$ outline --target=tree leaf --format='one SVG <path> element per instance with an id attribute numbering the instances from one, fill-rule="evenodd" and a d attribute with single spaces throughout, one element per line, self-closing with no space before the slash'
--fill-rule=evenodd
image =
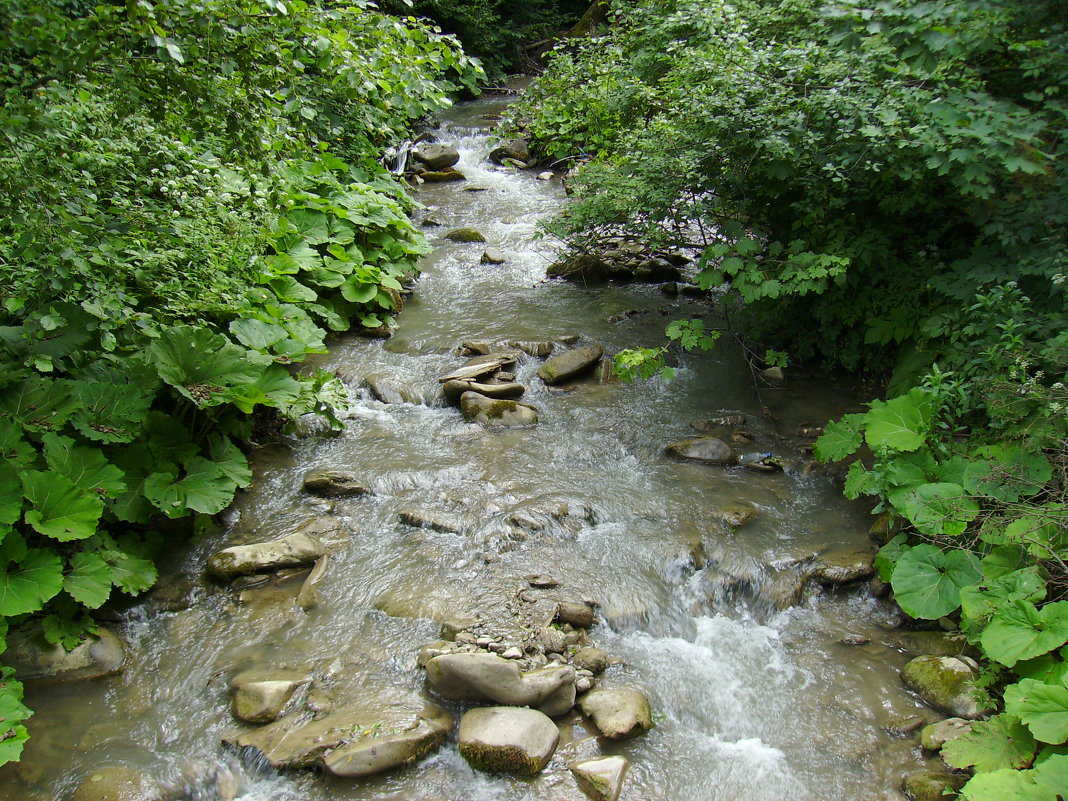
<path id="1" fill-rule="evenodd" d="M 1003 605 L 997 610 L 982 635 L 980 642 L 989 657 L 1009 667 L 1015 665 L 1019 660 L 1032 658 L 1048 652 L 1068 642 L 1068 600 L 1049 604 L 1039 609 L 1027 600 L 1016 600 Z"/>
<path id="2" fill-rule="evenodd" d="M 1014 715 L 998 714 L 986 721 L 975 723 L 969 731 L 944 745 L 941 752 L 943 759 L 958 770 L 974 767 L 977 772 L 988 772 L 1004 768 L 1022 768 L 1030 765 L 1036 749 L 1035 741 L 1029 730 Z"/>
<path id="3" fill-rule="evenodd" d="M 886 449 L 900 451 L 915 451 L 925 443 L 930 426 L 933 409 L 932 397 L 922 389 L 916 388 L 905 395 L 886 401 L 876 401 L 864 416 L 866 442 L 874 449 Z"/>
<path id="4" fill-rule="evenodd" d="M 1009 714 L 1014 715 L 1026 724 L 1036 739 L 1047 743 L 1058 744 L 1068 740 L 1068 686 L 1044 684 L 1033 679 L 1023 679 L 1019 683 L 1008 686 L 1004 691 L 1005 711 Z"/>
<path id="5" fill-rule="evenodd" d="M 40 533 L 63 542 L 87 538 L 94 534 L 104 507 L 103 502 L 77 486 L 71 480 L 60 474 L 35 471 L 26 471 L 21 477 L 26 496 L 35 507 L 25 513 L 25 521 Z"/>
<path id="6" fill-rule="evenodd" d="M 961 604 L 961 588 L 974 584 L 981 578 L 978 560 L 971 552 L 959 550 L 944 551 L 930 544 L 922 544 L 905 551 L 899 558 L 891 580 L 897 602 L 908 615 L 919 618 L 936 619 L 953 612 Z"/>
<path id="7" fill-rule="evenodd" d="M 99 608 L 110 596 L 112 584 L 110 566 L 100 555 L 90 552 L 80 552 L 72 555 L 68 563 L 69 569 L 65 578 L 63 588 L 70 596 L 83 605 L 91 609 Z"/>
<path id="8" fill-rule="evenodd" d="M 817 459 L 824 462 L 839 461 L 854 453 L 863 443 L 862 433 L 864 414 L 848 414 L 837 420 L 827 424 L 822 435 L 815 442 L 814 453 Z"/>

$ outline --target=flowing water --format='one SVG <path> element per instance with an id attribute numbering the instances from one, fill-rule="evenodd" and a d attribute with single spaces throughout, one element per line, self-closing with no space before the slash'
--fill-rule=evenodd
<path id="1" fill-rule="evenodd" d="M 490 430 L 466 422 L 439 399 L 438 377 L 463 362 L 456 349 L 461 340 L 551 340 L 573 335 L 613 352 L 630 345 L 659 343 L 667 320 L 706 313 L 707 307 L 639 285 L 590 289 L 543 280 L 557 243 L 536 237 L 537 224 L 566 202 L 559 182 L 488 164 L 487 118 L 502 102 L 484 99 L 445 114 L 440 139 L 460 147 L 467 184 L 426 185 L 414 193 L 444 227 L 474 226 L 509 257 L 500 267 L 479 264 L 484 245 L 438 241 L 391 340 L 341 339 L 319 363 L 349 380 L 355 405 L 341 437 L 313 437 L 259 450 L 254 459 L 256 480 L 231 511 L 229 529 L 175 553 L 162 586 L 181 589 L 184 576 L 200 577 L 206 557 L 224 545 L 273 538 L 324 514 L 339 522 L 318 608 L 304 612 L 292 600 L 300 581 L 242 592 L 195 583 L 191 605 L 150 601 L 128 612 L 120 630 L 131 646 L 125 673 L 99 682 L 28 687 L 27 702 L 37 711 L 23 763 L 0 770 L 0 800 L 63 799 L 94 767 L 122 764 L 144 772 L 191 801 L 346 801 L 360 799 L 479 801 L 561 801 L 582 798 L 564 764 L 572 757 L 619 752 L 633 764 L 621 797 L 626 801 L 809 801 L 897 799 L 900 774 L 917 763 L 916 743 L 884 732 L 886 720 L 922 710 L 899 686 L 898 672 L 914 645 L 863 587 L 834 594 L 811 587 L 798 597 L 795 565 L 831 544 L 867 544 L 867 511 L 843 500 L 830 478 L 796 469 L 771 474 L 674 462 L 662 455 L 666 443 L 694 434 L 689 423 L 728 410 L 746 415 L 754 450 L 775 450 L 796 466 L 802 462 L 797 426 L 826 419 L 853 406 L 848 394 L 825 384 L 756 391 L 743 357 L 727 342 L 713 354 L 682 357 L 676 380 L 634 385 L 588 378 L 561 392 L 533 377 L 541 361 L 524 355 L 515 370 L 542 419 L 534 429 Z M 545 597 L 597 600 L 601 620 L 591 637 L 624 664 L 610 668 L 602 684 L 640 686 L 653 702 L 656 728 L 640 739 L 598 744 L 577 717 L 562 719 L 563 745 L 546 772 L 530 781 L 478 774 L 459 757 L 454 738 L 417 765 L 365 780 L 338 780 L 302 771 L 280 773 L 220 744 L 224 733 L 240 726 L 229 714 L 228 678 L 246 667 L 311 667 L 322 697 L 380 703 L 425 691 L 415 657 L 447 618 L 507 616 L 531 573 L 551 574 L 562 586 Z M 316 466 L 354 471 L 375 494 L 328 502 L 301 493 L 301 475 Z M 426 403 L 386 405 L 371 398 L 361 379 L 384 372 L 410 386 Z M 396 516 L 406 509 L 429 510 L 462 522 L 461 535 L 404 526 Z M 758 518 L 735 530 L 722 523 L 723 511 L 739 504 L 752 506 Z M 521 538 L 506 521 L 519 513 L 531 525 Z M 838 643 L 847 633 L 871 638 L 860 648 Z"/>

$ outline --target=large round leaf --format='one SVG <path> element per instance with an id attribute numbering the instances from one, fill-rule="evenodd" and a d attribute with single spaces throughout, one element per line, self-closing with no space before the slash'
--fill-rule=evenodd
<path id="1" fill-rule="evenodd" d="M 1040 656 L 1068 642 L 1068 602 L 1064 601 L 1048 604 L 1041 609 L 1026 600 L 1017 600 L 1000 606 L 981 636 L 981 643 L 987 656 L 1011 668 L 1020 660 Z"/>
<path id="2" fill-rule="evenodd" d="M 104 506 L 102 501 L 79 487 L 69 479 L 55 472 L 27 471 L 21 476 L 26 496 L 33 503 L 35 508 L 26 512 L 25 521 L 40 533 L 63 542 L 84 539 L 94 534 Z"/>
<path id="3" fill-rule="evenodd" d="M 865 437 L 870 447 L 876 450 L 885 449 L 897 451 L 914 451 L 923 445 L 930 427 L 932 414 L 932 403 L 931 396 L 923 390 L 917 388 L 905 395 L 886 401 L 875 401 L 865 417 Z"/>
<path id="4" fill-rule="evenodd" d="M 901 554 L 893 573 L 891 581 L 897 601 L 903 610 L 913 617 L 935 619 L 953 612 L 960 604 L 960 588 L 976 583 L 981 577 L 978 559 L 970 552 L 959 550 L 944 551 L 932 545 L 924 544 L 916 546 Z"/>
<path id="5" fill-rule="evenodd" d="M 1018 683 L 1007 687 L 1004 694 L 1006 712 L 1016 716 L 1026 724 L 1037 740 L 1058 745 L 1068 739 L 1068 688 L 1063 685 L 1054 685 L 1044 684 L 1033 679 L 1024 679 Z"/>
<path id="6" fill-rule="evenodd" d="M 23 614 L 40 610 L 46 602 L 58 594 L 63 587 L 62 561 L 58 555 L 43 549 L 30 549 L 15 563 L 8 563 L 6 569 L 0 566 L 0 615 L 9 616 Z"/>

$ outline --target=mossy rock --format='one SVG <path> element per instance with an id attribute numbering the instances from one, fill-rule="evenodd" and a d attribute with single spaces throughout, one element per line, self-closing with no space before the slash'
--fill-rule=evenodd
<path id="1" fill-rule="evenodd" d="M 905 685 L 919 694 L 922 699 L 931 706 L 952 715 L 973 720 L 983 716 L 991 711 L 980 703 L 980 694 L 974 682 L 978 672 L 974 661 L 966 657 L 920 656 L 907 663 L 901 674 Z"/>
<path id="2" fill-rule="evenodd" d="M 555 751 L 559 738 L 559 730 L 549 717 L 535 710 L 517 707 L 489 707 L 470 710 L 462 718 L 459 731 L 459 752 L 475 769 L 493 773 L 509 773 L 522 776 L 534 776 L 542 771 Z"/>
<path id="3" fill-rule="evenodd" d="M 967 782 L 968 777 L 964 775 L 935 770 L 919 770 L 908 774 L 903 778 L 902 789 L 910 801 L 947 801 L 958 797 L 957 791 Z"/>
<path id="4" fill-rule="evenodd" d="M 444 234 L 444 238 L 453 242 L 468 243 L 483 243 L 487 241 L 484 235 L 476 229 L 472 228 L 456 228 Z"/>

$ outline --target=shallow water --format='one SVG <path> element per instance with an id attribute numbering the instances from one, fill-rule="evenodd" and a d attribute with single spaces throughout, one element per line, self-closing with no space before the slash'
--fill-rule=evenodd
<path id="1" fill-rule="evenodd" d="M 742 356 L 726 341 L 715 353 L 681 357 L 677 379 L 629 385 L 587 378 L 567 392 L 546 387 L 533 376 L 542 360 L 523 356 L 516 371 L 542 421 L 533 429 L 490 431 L 468 423 L 440 401 L 438 377 L 464 361 L 455 351 L 463 340 L 549 340 L 573 334 L 612 353 L 630 345 L 659 344 L 669 319 L 706 313 L 708 307 L 643 286 L 590 289 L 543 280 L 558 244 L 536 236 L 537 224 L 565 202 L 560 183 L 487 163 L 486 119 L 503 101 L 463 104 L 444 116 L 441 141 L 457 143 L 467 184 L 425 185 L 414 194 L 444 224 L 429 235 L 472 225 L 509 256 L 504 266 L 480 265 L 483 245 L 438 241 L 391 340 L 340 339 L 318 363 L 343 375 L 352 387 L 353 410 L 341 437 L 298 439 L 255 455 L 256 481 L 228 513 L 229 529 L 175 553 L 167 574 L 199 576 L 208 555 L 226 545 L 280 536 L 313 517 L 330 515 L 342 522 L 317 608 L 305 613 L 292 600 L 300 581 L 245 593 L 200 586 L 192 607 L 172 612 L 153 600 L 132 610 L 120 630 L 130 643 L 130 663 L 123 675 L 98 682 L 27 688 L 27 702 L 37 711 L 23 763 L 0 770 L 0 800 L 64 798 L 94 766 L 131 764 L 191 801 L 219 801 L 221 783 L 244 801 L 412 800 L 525 801 L 582 797 L 564 764 L 578 754 L 621 753 L 632 762 L 623 801 L 808 801 L 897 799 L 900 775 L 919 760 L 913 743 L 884 733 L 887 718 L 923 711 L 898 685 L 910 644 L 891 628 L 890 612 L 860 589 L 834 595 L 810 587 L 795 606 L 774 603 L 791 585 L 791 566 L 831 544 L 867 543 L 867 510 L 844 500 L 829 478 L 805 472 L 796 428 L 851 409 L 850 395 L 825 383 L 756 391 Z M 228 679 L 246 667 L 312 667 L 324 697 L 379 705 L 425 691 L 415 655 L 449 617 L 500 618 L 532 573 L 550 573 L 562 586 L 547 597 L 596 599 L 602 619 L 592 639 L 625 663 L 610 669 L 602 683 L 638 685 L 651 697 L 657 726 L 651 733 L 627 743 L 598 744 L 577 720 L 562 721 L 563 745 L 546 772 L 530 781 L 477 774 L 460 758 L 453 740 L 413 767 L 359 781 L 274 771 L 219 744 L 223 733 L 241 725 L 229 715 Z M 780 452 L 795 469 L 770 475 L 674 462 L 661 455 L 666 443 L 694 434 L 689 424 L 724 410 L 745 413 L 755 449 Z M 317 466 L 351 470 L 375 491 L 371 496 L 331 502 L 300 493 L 302 473 Z M 386 405 L 373 399 L 362 379 L 385 372 L 409 385 L 427 403 Z M 405 508 L 443 513 L 463 523 L 461 535 L 411 528 L 396 519 Z M 758 519 L 734 531 L 721 522 L 722 511 L 739 502 L 756 508 Z M 507 521 L 520 512 L 541 528 L 521 539 Z M 872 644 L 849 648 L 837 642 L 845 634 L 866 635 Z M 640 312 L 616 324 L 607 318 L 627 309 Z"/>

